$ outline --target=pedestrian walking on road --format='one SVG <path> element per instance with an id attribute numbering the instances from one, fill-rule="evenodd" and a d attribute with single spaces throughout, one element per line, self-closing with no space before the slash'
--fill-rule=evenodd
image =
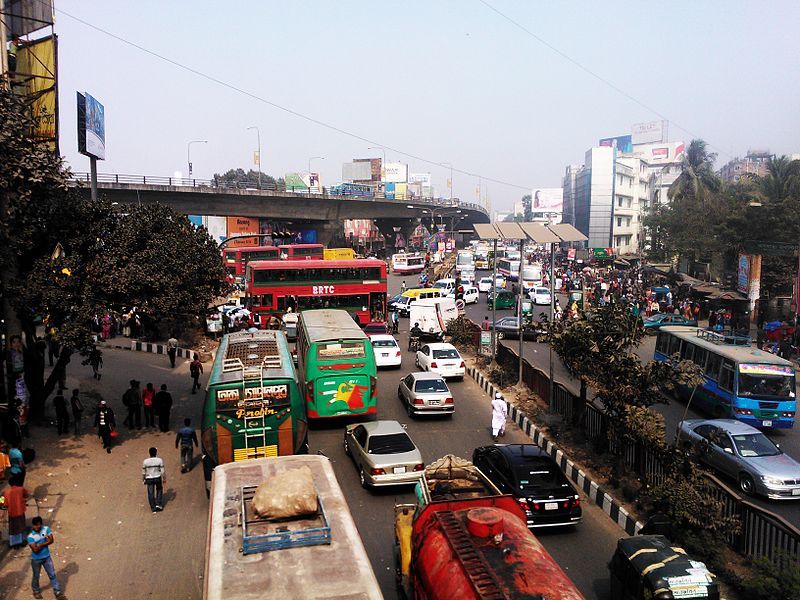
<path id="1" fill-rule="evenodd" d="M 130 430 L 136 427 L 136 429 L 141 429 L 141 417 L 142 397 L 139 385 L 141 383 L 133 378 L 130 382 L 130 388 L 123 394 L 123 404 L 128 408 L 128 414 L 124 422 Z"/>
<path id="2" fill-rule="evenodd" d="M 185 473 L 191 470 L 193 461 L 193 449 L 199 445 L 195 430 L 191 425 L 191 418 L 185 418 L 183 427 L 178 431 L 175 442 L 175 448 L 180 447 L 181 473 Z"/>
<path id="3" fill-rule="evenodd" d="M 25 546 L 26 519 L 25 511 L 26 507 L 26 500 L 30 497 L 30 493 L 22 486 L 22 481 L 20 475 L 12 475 L 9 480 L 9 487 L 3 493 L 8 514 L 8 528 L 9 538 L 8 542 L 11 549 Z"/>
<path id="4" fill-rule="evenodd" d="M 199 359 L 199 356 L 196 352 L 193 357 L 193 360 L 190 365 L 190 374 L 193 381 L 191 394 L 195 394 L 197 390 L 201 388 L 199 381 L 200 374 L 203 373 L 203 367 Z"/>
<path id="5" fill-rule="evenodd" d="M 53 400 L 56 415 L 57 427 L 57 431 L 59 435 L 69 433 L 69 413 L 66 400 L 63 389 L 59 389 Z"/>
<path id="6" fill-rule="evenodd" d="M 107 402 L 101 399 L 95 417 L 95 425 L 98 429 L 98 436 L 102 438 L 103 446 L 106 449 L 107 453 L 111 453 L 111 445 L 112 431 L 116 426 L 114 414 L 113 410 L 107 406 Z"/>
<path id="7" fill-rule="evenodd" d="M 505 431 L 507 416 L 507 406 L 500 393 L 498 391 L 492 401 L 492 420 L 491 424 L 493 441 L 498 441 L 498 436 L 505 436 Z"/>
<path id="8" fill-rule="evenodd" d="M 148 383 L 142 393 L 142 402 L 144 411 L 145 427 L 155 427 L 153 400 L 155 395 L 155 390 L 152 383 Z"/>
<path id="9" fill-rule="evenodd" d="M 168 339 L 167 344 L 167 352 L 169 359 L 171 368 L 175 368 L 178 344 L 178 340 L 173 336 Z"/>
<path id="10" fill-rule="evenodd" d="M 403 293 L 405 292 L 407 288 L 405 280 L 403 280 L 401 286 L 401 293 Z"/>
<path id="11" fill-rule="evenodd" d="M 95 345 L 90 352 L 88 358 L 88 362 L 91 366 L 93 371 L 93 377 L 98 380 L 100 380 L 102 375 L 100 371 L 103 365 L 102 353 Z"/>
<path id="12" fill-rule="evenodd" d="M 157 454 L 157 450 L 154 446 L 149 449 L 149 457 L 143 461 L 142 470 L 143 482 L 147 488 L 147 497 L 152 513 L 158 512 L 163 510 L 163 485 L 166 481 L 165 468 L 163 461 Z"/>
<path id="13" fill-rule="evenodd" d="M 72 395 L 70 401 L 73 418 L 74 428 L 75 435 L 80 435 L 81 429 L 81 421 L 84 408 L 79 396 L 79 389 L 75 388 L 72 392 Z"/>
<path id="14" fill-rule="evenodd" d="M 169 431 L 170 414 L 173 402 L 171 394 L 167 390 L 167 384 L 162 384 L 159 392 L 156 393 L 154 397 L 154 409 L 159 418 L 159 427 L 161 432 L 165 432 Z"/>
<path id="15" fill-rule="evenodd" d="M 54 564 L 50 554 L 49 548 L 54 542 L 54 536 L 50 528 L 44 525 L 41 517 L 37 516 L 32 519 L 32 530 L 27 537 L 27 541 L 32 553 L 31 557 L 32 577 L 32 589 L 34 598 L 41 599 L 42 595 L 39 580 L 40 572 L 43 567 L 48 576 L 57 600 L 66 600 L 66 596 L 62 591 L 56 575 Z"/>

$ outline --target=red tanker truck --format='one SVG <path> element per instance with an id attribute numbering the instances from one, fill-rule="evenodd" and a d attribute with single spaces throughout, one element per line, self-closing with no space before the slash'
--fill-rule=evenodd
<path id="1" fill-rule="evenodd" d="M 578 600 L 584 598 L 571 581 L 527 527 L 525 514 L 516 499 L 508 495 L 495 495 L 488 489 L 490 495 L 461 497 L 446 500 L 424 499 L 422 503 L 395 506 L 395 549 L 397 584 L 402 597 L 417 600 L 484 600 L 517 599 L 540 600 Z"/>

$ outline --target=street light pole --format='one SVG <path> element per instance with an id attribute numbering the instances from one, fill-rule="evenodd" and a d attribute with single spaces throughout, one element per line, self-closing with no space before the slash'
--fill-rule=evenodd
<path id="1" fill-rule="evenodd" d="M 453 167 L 452 163 L 447 162 L 445 163 L 441 163 L 440 162 L 441 166 L 449 167 L 450 171 L 449 188 L 450 193 L 448 198 L 452 201 L 454 196 L 453 195 L 454 191 L 453 180 Z"/>
<path id="2" fill-rule="evenodd" d="M 262 173 L 261 164 L 261 152 L 260 133 L 260 129 L 256 126 L 251 126 L 245 129 L 248 130 L 255 130 L 257 134 L 257 144 L 258 148 L 257 153 L 257 159 L 258 173 L 257 177 L 259 190 L 261 187 L 261 171 Z"/>
<path id="3" fill-rule="evenodd" d="M 209 142 L 206 140 L 192 140 L 187 143 L 187 155 L 188 171 L 189 179 L 193 178 L 192 177 L 192 171 L 193 171 L 190 152 L 191 146 L 192 144 L 201 143 L 205 144 Z"/>

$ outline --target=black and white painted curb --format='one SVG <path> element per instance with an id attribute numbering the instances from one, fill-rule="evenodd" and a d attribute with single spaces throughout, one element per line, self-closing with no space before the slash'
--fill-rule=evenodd
<path id="1" fill-rule="evenodd" d="M 164 344 L 159 344 L 144 342 L 133 340 L 131 343 L 130 349 L 134 351 L 146 352 L 167 355 L 167 346 Z M 194 351 L 190 349 L 181 348 L 177 348 L 176 356 L 179 358 L 192 358 Z"/>
<path id="2" fill-rule="evenodd" d="M 563 453 L 554 443 L 547 439 L 539 428 L 534 424 L 518 409 L 506 400 L 509 414 L 511 418 L 535 444 L 543 449 L 553 458 L 568 477 L 589 496 L 591 502 L 598 506 L 629 535 L 636 535 L 643 525 L 639 522 L 624 509 L 621 504 L 605 491 Z M 499 391 L 479 370 L 473 367 L 468 367 L 467 372 L 482 388 L 492 398 Z"/>

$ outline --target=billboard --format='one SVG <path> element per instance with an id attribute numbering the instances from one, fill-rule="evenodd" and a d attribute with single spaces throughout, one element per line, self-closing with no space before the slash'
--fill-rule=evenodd
<path id="1" fill-rule="evenodd" d="M 302 176 L 298 173 L 286 173 L 284 178 L 285 182 L 286 190 L 296 192 L 308 192 L 308 187 Z"/>
<path id="2" fill-rule="evenodd" d="M 354 182 L 373 181 L 372 176 L 372 166 L 370 162 L 366 161 L 354 161 L 352 162 L 344 163 L 342 167 L 342 180 L 345 182 Z"/>
<path id="3" fill-rule="evenodd" d="M 665 142 L 667 140 L 668 128 L 668 121 L 663 120 L 661 121 L 653 121 L 641 123 L 637 123 L 632 126 L 632 142 L 634 145 Z"/>
<path id="4" fill-rule="evenodd" d="M 77 92 L 78 118 L 78 149 L 80 153 L 103 161 L 106 157 L 105 148 L 105 135 L 104 108 L 102 104 L 90 95 Z"/>
<path id="5" fill-rule="evenodd" d="M 619 152 L 629 153 L 633 151 L 632 135 L 624 135 L 622 136 L 618 136 L 600 139 L 598 145 L 617 148 Z"/>
<path id="6" fill-rule="evenodd" d="M 47 143 L 52 151 L 57 153 L 58 131 L 57 66 L 57 37 L 53 35 L 23 44 L 17 50 L 17 62 L 12 81 L 15 93 L 22 95 L 29 106 L 35 123 L 31 136 L 37 141 Z"/>
<path id="7" fill-rule="evenodd" d="M 392 163 L 386 162 L 384 170 L 384 182 L 405 183 L 408 181 L 408 165 L 403 163 Z"/>
<path id="8" fill-rule="evenodd" d="M 751 256 L 746 254 L 739 254 L 738 258 L 737 279 L 737 291 L 747 295 L 749 291 L 750 287 Z"/>
<path id="9" fill-rule="evenodd" d="M 685 142 L 667 142 L 669 143 L 647 144 L 640 145 L 635 147 L 633 154 L 652 165 L 663 164 L 682 161 L 685 150 Z"/>
<path id="10" fill-rule="evenodd" d="M 531 196 L 531 209 L 533 213 L 540 212 L 549 212 L 562 213 L 563 209 L 563 188 L 533 188 Z"/>
<path id="11" fill-rule="evenodd" d="M 10 40 L 15 35 L 21 37 L 48 26 L 52 26 L 54 22 L 52 0 L 5 0 L 3 15 L 6 19 L 7 35 Z"/>
<path id="12" fill-rule="evenodd" d="M 192 225 L 196 228 L 197 228 L 203 225 L 203 217 L 200 215 L 188 215 L 188 219 Z"/>
<path id="13" fill-rule="evenodd" d="M 259 234 L 259 219 L 255 217 L 227 217 L 227 237 L 230 238 L 236 236 L 240 236 L 244 234 Z M 242 238 L 231 241 L 226 247 L 232 248 L 258 245 L 258 236 L 250 238 Z"/>
<path id="14" fill-rule="evenodd" d="M 432 182 L 432 177 L 430 173 L 411 173 L 408 178 L 409 183 L 418 183 L 424 186 L 430 186 Z"/>
<path id="15" fill-rule="evenodd" d="M 227 239 L 227 221 L 226 217 L 216 216 L 203 216 L 203 223 L 212 239 L 219 244 Z"/>
<path id="16" fill-rule="evenodd" d="M 370 163 L 370 177 L 358 181 L 369 182 L 380 182 L 382 175 L 382 159 L 378 158 L 369 158 L 365 159 L 354 159 L 353 162 L 358 163 Z"/>

